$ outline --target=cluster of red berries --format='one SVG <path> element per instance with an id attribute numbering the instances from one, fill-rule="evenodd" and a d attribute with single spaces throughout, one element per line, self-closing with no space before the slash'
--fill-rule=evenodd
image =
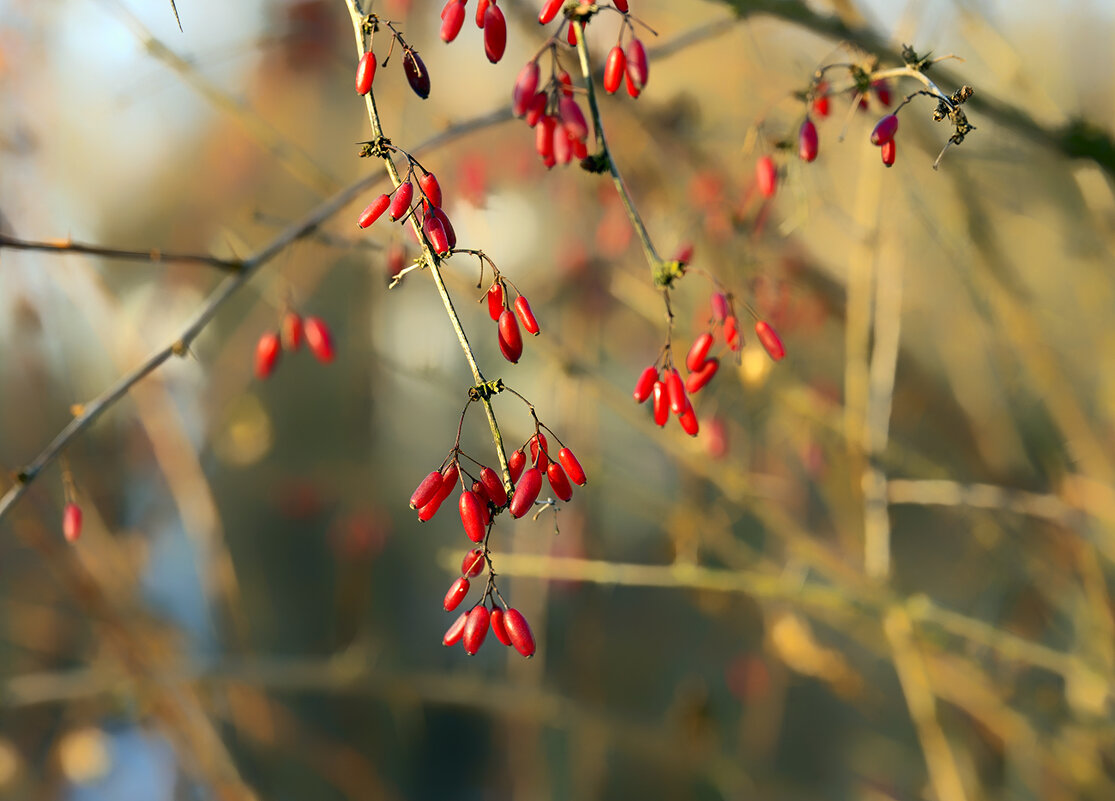
<path id="1" fill-rule="evenodd" d="M 639 39 L 633 35 L 625 50 L 620 41 L 610 50 L 605 62 L 603 85 L 606 93 L 615 94 L 622 80 L 629 95 L 633 98 L 637 98 L 645 87 L 649 76 L 649 67 L 645 47 Z"/>
<path id="2" fill-rule="evenodd" d="M 475 655 L 485 640 L 489 629 L 504 646 L 512 646 L 525 657 L 532 657 L 537 649 L 533 634 L 524 616 L 517 610 L 506 605 L 495 586 L 493 577 L 489 568 L 489 580 L 483 598 L 469 610 L 461 614 L 445 633 L 442 641 L 446 647 L 462 642 L 467 655 Z M 488 554 L 485 549 L 477 548 L 466 553 L 462 561 L 461 574 L 451 585 L 445 597 L 444 608 L 448 613 L 457 609 L 470 590 L 470 579 L 479 575 L 486 567 L 490 567 Z M 490 600 L 491 609 L 485 604 Z"/>
<path id="3" fill-rule="evenodd" d="M 411 214 L 421 214 L 421 230 L 434 252 L 443 257 L 448 256 L 456 244 L 456 234 L 448 216 L 442 208 L 442 192 L 436 176 L 424 168 L 411 155 L 403 153 L 408 158 L 409 169 L 401 182 L 392 192 L 379 195 L 362 211 L 357 220 L 359 227 L 368 228 L 386 211 L 392 221 L 405 223 Z M 422 195 L 421 203 L 416 206 L 414 191 L 415 181 Z M 416 170 L 420 172 L 415 178 Z"/>
<path id="4" fill-rule="evenodd" d="M 475 17 L 476 26 L 484 31 L 483 37 L 485 53 L 491 63 L 497 63 L 504 54 L 507 38 L 507 29 L 505 17 L 494 0 L 479 0 Z M 455 39 L 462 28 L 466 10 L 466 0 L 448 0 L 441 13 L 442 24 L 441 37 L 444 42 L 449 43 Z"/>
<path id="5" fill-rule="evenodd" d="M 289 351 L 299 350 L 304 339 L 312 354 L 320 361 L 325 364 L 332 362 L 335 356 L 335 350 L 331 333 L 324 321 L 317 317 L 311 316 L 304 319 L 295 311 L 287 311 L 282 318 L 279 332 L 267 332 L 262 335 L 257 344 L 255 358 L 255 371 L 258 378 L 265 379 L 274 371 L 284 348 Z"/>
<path id="6" fill-rule="evenodd" d="M 491 319 L 497 323 L 498 341 L 501 353 L 511 363 L 517 363 L 523 352 L 523 339 L 520 329 L 520 324 L 529 334 L 536 335 L 540 334 L 540 327 L 527 299 L 516 291 L 517 296 L 513 304 L 514 313 L 507 303 L 506 279 L 498 274 L 486 294 L 488 309 Z"/>
<path id="7" fill-rule="evenodd" d="M 880 147 L 881 156 L 883 164 L 888 167 L 893 166 L 896 155 L 896 146 L 894 138 L 898 127 L 898 117 L 894 114 L 889 114 L 880 119 L 870 135 L 870 140 L 872 144 Z"/>
<path id="8" fill-rule="evenodd" d="M 582 159 L 588 156 L 586 141 L 589 132 L 587 120 L 573 96 L 572 80 L 567 71 L 559 68 L 555 54 L 550 79 L 545 87 L 539 89 L 541 71 L 537 59 L 529 61 L 521 70 L 512 92 L 512 109 L 517 117 L 524 118 L 529 126 L 535 129 L 537 152 L 548 169 L 557 164 L 567 164 L 575 158 Z"/>

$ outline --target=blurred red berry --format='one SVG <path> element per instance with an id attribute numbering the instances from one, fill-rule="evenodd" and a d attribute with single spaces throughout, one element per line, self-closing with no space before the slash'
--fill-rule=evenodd
<path id="1" fill-rule="evenodd" d="M 881 156 L 883 164 L 888 168 L 894 165 L 896 154 L 896 143 L 894 139 L 890 139 L 881 146 Z"/>
<path id="2" fill-rule="evenodd" d="M 774 361 L 779 361 L 785 357 L 785 350 L 782 342 L 776 331 L 765 321 L 759 320 L 755 325 L 755 331 L 760 342 Z"/>
<path id="3" fill-rule="evenodd" d="M 255 367 L 256 376 L 261 379 L 267 378 L 273 371 L 280 357 L 282 348 L 279 335 L 271 331 L 261 336 L 257 345 Z"/>
<path id="4" fill-rule="evenodd" d="M 776 191 L 777 183 L 777 170 L 773 160 L 770 156 L 763 156 L 758 161 L 756 167 L 756 178 L 759 190 L 763 196 L 768 198 L 773 197 Z"/>
<path id="5" fill-rule="evenodd" d="M 316 358 L 323 363 L 331 363 L 335 356 L 334 346 L 330 330 L 326 324 L 318 317 L 309 317 L 304 320 L 303 328 L 307 345 Z"/>
<path id="6" fill-rule="evenodd" d="M 64 537 L 68 542 L 74 542 L 79 538 L 82 530 L 83 520 L 83 516 L 81 508 L 75 503 L 72 502 L 65 505 L 62 520 L 62 525 Z"/>
<path id="7" fill-rule="evenodd" d="M 818 152 L 818 135 L 816 127 L 810 118 L 806 117 L 799 131 L 799 155 L 802 160 L 810 163 L 816 159 Z"/>

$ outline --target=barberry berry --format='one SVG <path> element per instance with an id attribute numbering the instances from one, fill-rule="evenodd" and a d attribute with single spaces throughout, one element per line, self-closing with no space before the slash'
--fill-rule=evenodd
<path id="1" fill-rule="evenodd" d="M 779 361 L 785 357 L 785 350 L 782 342 L 776 331 L 765 321 L 761 320 L 755 323 L 755 331 L 760 342 L 774 361 Z"/>
<path id="2" fill-rule="evenodd" d="M 586 475 L 577 458 L 569 448 L 564 447 L 559 450 L 559 460 L 570 480 L 574 483 L 580 486 L 584 486 L 587 481 Z"/>
<path id="3" fill-rule="evenodd" d="M 515 311 L 523 328 L 533 335 L 538 335 L 540 332 L 540 328 L 528 302 L 524 296 L 519 295 L 514 302 Z"/>
<path id="4" fill-rule="evenodd" d="M 283 347 L 289 350 L 298 350 L 301 345 L 303 337 L 303 328 L 302 319 L 300 315 L 293 311 L 287 311 L 284 315 L 281 324 L 281 338 Z"/>
<path id="5" fill-rule="evenodd" d="M 377 65 L 376 57 L 372 51 L 368 50 L 360 59 L 356 73 L 355 84 L 355 90 L 360 95 L 365 95 L 370 91 L 373 81 Z"/>
<path id="6" fill-rule="evenodd" d="M 811 162 L 815 160 L 817 156 L 819 143 L 817 130 L 814 124 L 810 118 L 807 116 L 799 131 L 799 155 L 802 160 L 806 162 Z"/>
<path id="7" fill-rule="evenodd" d="M 898 129 L 898 117 L 894 114 L 889 114 L 880 119 L 873 130 L 870 136 L 870 140 L 873 145 L 880 146 L 893 139 Z"/>
<path id="8" fill-rule="evenodd" d="M 491 611 L 490 618 L 490 625 L 493 633 L 500 642 L 506 646 L 511 646 L 512 642 L 504 624 L 505 614 L 498 606 Z"/>
<path id="9" fill-rule="evenodd" d="M 531 467 L 525 471 L 516 485 L 510 504 L 510 512 L 513 518 L 521 518 L 531 509 L 541 490 L 541 471 L 536 467 Z"/>
<path id="10" fill-rule="evenodd" d="M 474 577 L 480 574 L 484 569 L 486 565 L 486 561 L 483 550 L 478 547 L 467 552 L 462 560 L 461 573 L 466 577 Z"/>
<path id="11" fill-rule="evenodd" d="M 307 317 L 302 325 L 307 345 L 315 357 L 322 363 L 331 363 L 335 356 L 335 351 L 331 333 L 326 323 L 317 317 Z"/>
<path id="12" fill-rule="evenodd" d="M 361 213 L 358 219 L 358 224 L 360 228 L 367 228 L 376 221 L 391 204 L 391 196 L 387 194 L 381 194 L 370 203 Z"/>
<path id="13" fill-rule="evenodd" d="M 456 579 L 451 585 L 444 599 L 444 607 L 445 611 L 452 611 L 458 607 L 463 599 L 467 596 L 470 588 L 470 583 L 468 579 L 463 576 Z"/>
<path id="14" fill-rule="evenodd" d="M 447 630 L 443 638 L 443 645 L 448 647 L 456 644 L 461 641 L 468 618 L 468 612 L 463 612 L 451 626 Z"/>
<path id="15" fill-rule="evenodd" d="M 478 605 L 469 612 L 463 633 L 463 643 L 466 654 L 475 655 L 485 640 L 489 628 L 490 614 L 486 606 Z"/>
<path id="16" fill-rule="evenodd" d="M 466 534 L 472 542 L 480 542 L 484 539 L 485 529 L 484 517 L 485 510 L 476 494 L 470 490 L 463 490 L 459 500 L 459 511 Z"/>
<path id="17" fill-rule="evenodd" d="M 776 191 L 777 185 L 777 169 L 772 158 L 768 155 L 760 158 L 756 165 L 756 178 L 758 187 L 761 194 L 767 198 L 773 197 Z"/>
<path id="18" fill-rule="evenodd" d="M 273 371 L 280 357 L 282 348 L 279 335 L 271 331 L 262 335 L 257 344 L 255 364 L 256 376 L 261 379 L 267 378 Z"/>
<path id="19" fill-rule="evenodd" d="M 523 344 L 521 333 L 516 317 L 509 309 L 504 309 L 500 316 L 498 323 L 498 339 L 501 351 L 505 358 L 512 363 L 517 363 L 522 354 Z"/>
<path id="20" fill-rule="evenodd" d="M 81 508 L 76 503 L 70 502 L 65 505 L 62 518 L 62 525 L 64 537 L 67 541 L 72 542 L 76 541 L 80 536 L 82 530 L 83 520 L 83 516 Z"/>
<path id="21" fill-rule="evenodd" d="M 512 644 L 520 654 L 528 658 L 534 655 L 536 648 L 534 637 L 526 620 L 520 612 L 513 608 L 508 608 L 504 614 L 503 622 Z"/>
<path id="22" fill-rule="evenodd" d="M 603 83 L 606 92 L 613 95 L 619 88 L 626 69 L 626 58 L 623 48 L 617 44 L 612 48 L 607 57 L 605 68 Z"/>

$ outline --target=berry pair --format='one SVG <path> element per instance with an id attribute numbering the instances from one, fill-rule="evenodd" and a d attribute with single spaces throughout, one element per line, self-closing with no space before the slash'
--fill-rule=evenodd
<path id="1" fill-rule="evenodd" d="M 479 0 L 475 18 L 477 27 L 484 31 L 484 42 L 485 54 L 491 63 L 497 63 L 504 54 L 507 38 L 506 19 L 494 0 Z M 457 36 L 462 28 L 466 10 L 466 0 L 448 0 L 441 13 L 442 24 L 441 29 L 441 39 L 447 43 L 452 42 Z"/>

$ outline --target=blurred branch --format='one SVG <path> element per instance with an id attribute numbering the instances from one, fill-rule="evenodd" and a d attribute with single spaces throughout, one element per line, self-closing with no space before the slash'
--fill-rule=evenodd
<path id="1" fill-rule="evenodd" d="M 1079 522 L 1081 511 L 1053 494 L 1029 492 L 995 485 L 976 483 L 969 484 L 948 480 L 924 480 L 892 479 L 887 482 L 887 496 L 889 503 L 896 505 L 919 505 L 962 506 L 1008 512 L 1044 519 L 1067 527 Z"/>
<path id="2" fill-rule="evenodd" d="M 384 175 L 377 173 L 360 179 L 317 206 L 301 219 L 288 226 L 266 245 L 242 262 L 240 270 L 224 279 L 195 314 L 176 339 L 155 353 L 132 371 L 122 376 L 98 396 L 79 407 L 80 411 L 31 462 L 16 473 L 16 482 L 0 499 L 0 522 L 5 517 L 45 467 L 52 463 L 74 438 L 126 395 L 131 387 L 153 372 L 173 356 L 185 357 L 191 344 L 214 317 L 219 309 L 263 266 L 294 242 L 314 232 L 320 225 L 342 209 L 363 192 L 383 179 Z M 502 108 L 458 124 L 431 138 L 417 147 L 415 153 L 438 147 L 476 130 L 510 119 L 509 109 Z"/>
<path id="3" fill-rule="evenodd" d="M 978 92 L 966 103 L 969 107 L 985 115 L 999 124 L 1012 129 L 1034 142 L 1058 151 L 1068 158 L 1081 158 L 1091 160 L 1107 173 L 1109 178 L 1115 178 L 1115 141 L 1110 133 L 1094 122 L 1081 118 L 1074 119 L 1061 126 L 1046 126 L 1036 121 L 1026 109 L 995 99 L 976 85 Z M 762 15 L 772 16 L 834 41 L 847 41 L 872 54 L 896 63 L 902 63 L 901 53 L 886 41 L 880 33 L 866 26 L 846 22 L 837 16 L 817 12 L 802 0 L 720 0 L 741 18 Z M 959 86 L 973 83 L 940 66 L 932 66 L 932 72 L 945 84 Z"/>
<path id="4" fill-rule="evenodd" d="M 221 271 L 234 273 L 242 269 L 244 263 L 233 259 L 225 259 L 205 254 L 187 254 L 162 251 L 158 249 L 145 250 L 130 250 L 80 243 L 68 238 L 60 240 L 46 241 L 31 241 L 0 234 L 0 249 L 6 248 L 18 250 L 41 251 L 61 255 L 70 253 L 99 256 L 115 259 L 156 263 L 173 262 L 192 263 L 215 267 Z"/>
<path id="5" fill-rule="evenodd" d="M 966 795 L 955 758 L 937 718 L 935 698 L 924 659 L 913 639 L 913 629 L 908 615 L 901 608 L 894 608 L 885 613 L 884 629 L 891 646 L 893 659 L 903 693 L 923 751 L 931 782 L 934 788 L 937 801 L 966 801 Z"/>

